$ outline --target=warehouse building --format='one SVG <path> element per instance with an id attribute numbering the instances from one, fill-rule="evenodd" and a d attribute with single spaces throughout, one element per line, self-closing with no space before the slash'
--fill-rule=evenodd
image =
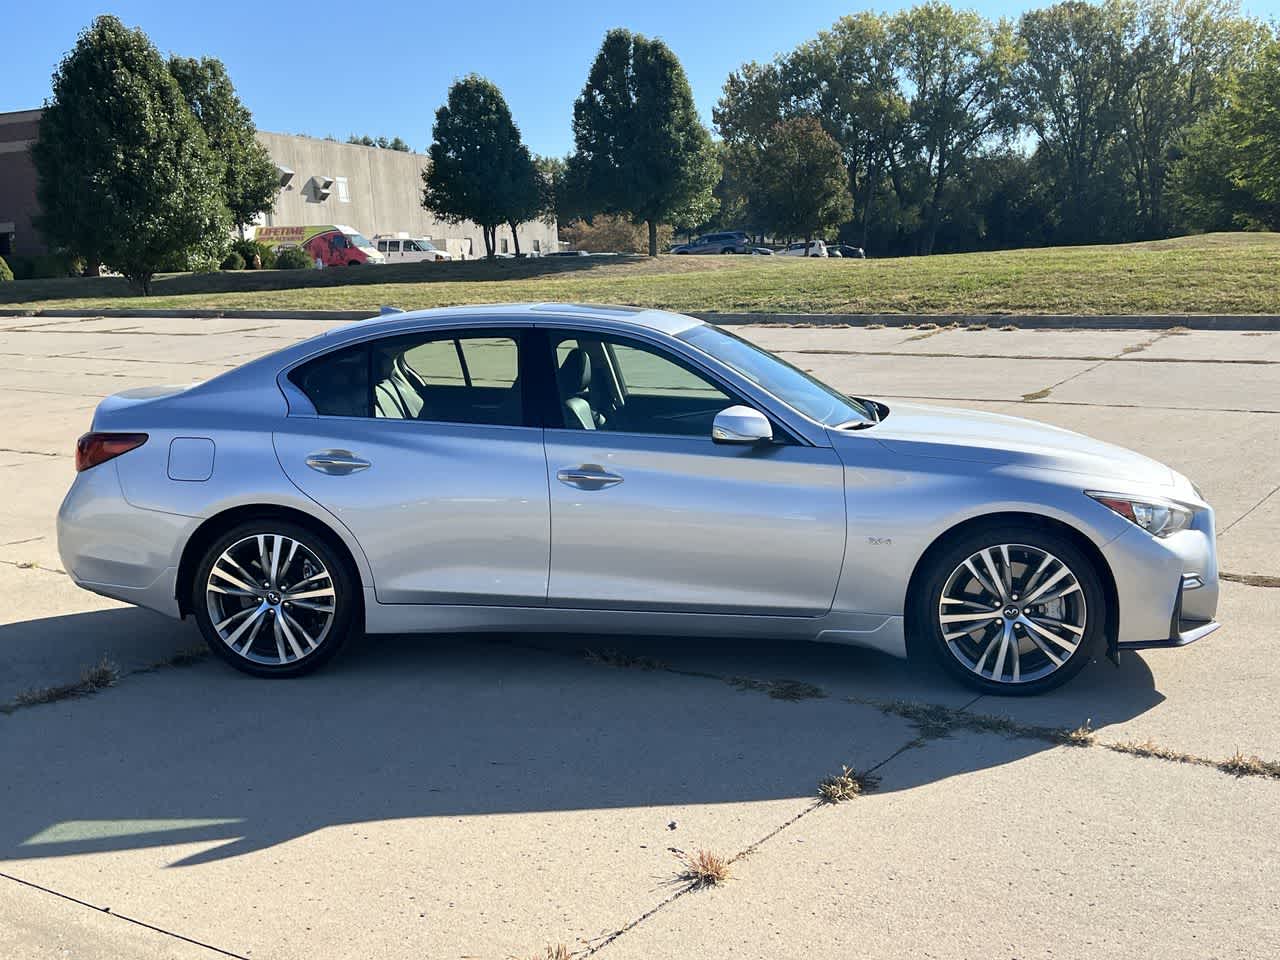
<path id="1" fill-rule="evenodd" d="M 425 155 L 293 135 L 259 132 L 258 138 L 275 162 L 281 180 L 274 210 L 262 218 L 262 226 L 301 226 L 331 223 L 349 225 L 370 238 L 378 234 L 406 233 L 413 237 L 425 237 L 458 259 L 484 256 L 482 228 L 472 222 L 449 224 L 438 220 L 421 206 L 422 186 L 421 172 L 429 160 Z M 39 214 L 35 171 L 28 150 L 37 137 L 40 109 L 0 114 L 0 254 L 37 255 L 48 251 L 32 220 Z M 536 221 L 519 226 L 520 251 L 524 253 L 543 253 L 558 250 L 557 226 Z M 498 252 L 515 252 L 509 229 L 499 230 Z"/>

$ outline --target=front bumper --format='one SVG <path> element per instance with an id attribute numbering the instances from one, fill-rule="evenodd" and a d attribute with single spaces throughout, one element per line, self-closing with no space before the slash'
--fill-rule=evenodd
<path id="1" fill-rule="evenodd" d="M 1188 645 L 1208 635 L 1218 629 L 1220 625 L 1215 619 L 1197 619 L 1184 616 L 1184 593 L 1205 588 L 1204 579 L 1198 574 L 1184 574 L 1179 585 L 1169 629 L 1169 635 L 1165 638 L 1153 640 L 1120 642 L 1115 644 L 1115 651 L 1176 648 Z"/>

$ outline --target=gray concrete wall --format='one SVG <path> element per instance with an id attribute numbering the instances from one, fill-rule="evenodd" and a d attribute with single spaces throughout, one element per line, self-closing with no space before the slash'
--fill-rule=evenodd
<path id="1" fill-rule="evenodd" d="M 448 224 L 438 220 L 421 207 L 421 172 L 429 160 L 425 155 L 284 134 L 258 132 L 258 138 L 276 163 L 294 171 L 293 180 L 278 196 L 274 212 L 263 218 L 263 225 L 282 226 L 334 223 L 350 225 L 371 239 L 375 234 L 405 231 L 414 236 L 426 236 L 456 256 L 479 257 L 485 253 L 481 228 L 473 223 Z M 533 221 L 519 227 L 520 250 L 550 252 L 558 249 L 556 226 Z M 317 176 L 331 177 L 336 180 L 326 200 L 316 200 L 310 181 Z M 346 201 L 342 199 L 338 178 L 346 178 Z M 504 238 L 510 243 L 510 231 L 499 230 L 499 251 Z"/>

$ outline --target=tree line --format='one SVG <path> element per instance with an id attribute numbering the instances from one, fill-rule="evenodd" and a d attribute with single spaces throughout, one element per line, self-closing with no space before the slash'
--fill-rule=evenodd
<path id="1" fill-rule="evenodd" d="M 482 227 L 487 255 L 495 256 L 497 230 L 508 227 L 519 253 L 518 225 L 540 217 L 565 225 L 607 218 L 643 225 L 652 256 L 669 230 L 743 229 L 781 239 L 833 234 L 882 255 L 1147 239 L 1195 230 L 1280 228 L 1280 42 L 1272 29 L 1241 14 L 1234 0 L 1068 0 L 999 22 L 930 0 L 897 13 L 855 13 L 769 63 L 746 63 L 728 77 L 712 114 L 717 138 L 700 122 L 684 69 L 665 43 L 620 29 L 608 31 L 573 108 L 574 151 L 565 158 L 535 157 L 525 145 L 500 90 L 474 73 L 455 83 L 436 115 L 422 190 L 422 205 L 446 221 L 473 221 Z M 273 208 L 278 176 L 223 66 L 217 59 L 163 58 L 144 33 L 104 15 L 83 32 L 56 72 L 33 150 L 42 214 L 38 225 L 52 248 L 88 263 L 110 265 L 146 292 L 156 271 L 216 264 L 231 235 Z M 383 147 L 384 138 L 352 137 L 350 141 Z M 398 137 L 384 147 L 407 149 Z"/>
<path id="2" fill-rule="evenodd" d="M 1197 229 L 1274 228 L 1278 222 L 1267 191 L 1280 149 L 1275 122 L 1280 86 L 1276 84 L 1277 44 L 1271 29 L 1242 15 L 1233 0 L 1068 0 L 999 22 L 932 0 L 899 13 L 855 13 L 770 63 L 747 63 L 728 77 L 712 116 L 724 146 L 726 178 L 741 186 L 724 189 L 719 223 L 731 218 L 759 229 L 786 229 L 770 206 L 773 192 L 757 182 L 778 139 L 799 137 L 798 120 L 818 125 L 840 153 L 852 210 L 835 203 L 821 226 L 880 254 L 1149 239 Z"/>

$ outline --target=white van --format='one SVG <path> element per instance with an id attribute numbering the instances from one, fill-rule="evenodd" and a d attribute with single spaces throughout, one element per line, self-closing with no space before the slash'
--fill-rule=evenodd
<path id="1" fill-rule="evenodd" d="M 436 248 L 428 237 L 411 237 L 406 233 L 402 232 L 394 235 L 376 235 L 373 239 L 378 251 L 384 255 L 387 263 L 434 262 L 450 261 L 453 257 L 448 252 Z"/>

